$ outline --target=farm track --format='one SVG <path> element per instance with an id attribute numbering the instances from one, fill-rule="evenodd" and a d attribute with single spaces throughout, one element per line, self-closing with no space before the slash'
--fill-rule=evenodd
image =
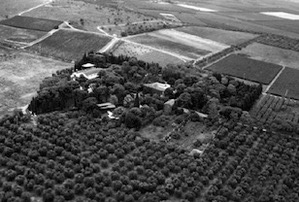
<path id="1" fill-rule="evenodd" d="M 265 91 L 267 93 L 271 87 L 279 77 L 283 71 L 284 71 L 286 67 L 284 65 L 283 67 L 277 74 L 270 84 L 268 86 Z"/>
<path id="2" fill-rule="evenodd" d="M 209 63 L 205 66 L 200 69 L 204 69 L 203 70 L 205 69 L 216 63 L 225 58 L 235 53 L 233 52 L 232 52 L 228 54 L 223 56 L 223 57 L 220 58 L 216 60 L 211 63 Z M 202 58 L 198 60 L 196 60 L 194 61 L 193 65 L 196 65 L 196 62 L 200 61 L 199 60 L 203 60 L 201 59 L 207 58 L 213 55 L 214 54 L 216 53 L 212 53 L 210 54 L 209 54 Z"/>
<path id="3" fill-rule="evenodd" d="M 192 60 L 193 59 L 183 56 L 167 51 L 156 48 L 142 44 L 134 42 L 124 39 L 119 39 L 122 41 L 133 44 L 139 45 L 152 50 L 164 53 L 175 57 L 180 59 L 181 60 L 185 62 Z"/>
<path id="4" fill-rule="evenodd" d="M 118 41 L 122 41 L 128 43 L 135 44 L 149 49 L 160 52 L 173 56 L 180 59 L 181 60 L 185 62 L 193 59 L 186 57 L 170 52 L 156 48 L 142 44 L 130 41 L 126 39 L 131 37 L 126 37 L 121 38 L 115 37 L 109 34 L 100 28 L 100 26 L 98 26 L 97 29 L 102 32 L 107 33 L 105 34 L 113 38 L 104 48 L 99 51 L 100 52 L 102 53 L 107 51 L 113 47 Z M 135 35 L 131 36 L 132 37 L 137 35 Z M 144 33 L 140 34 L 143 35 Z"/>
<path id="5" fill-rule="evenodd" d="M 42 41 L 51 36 L 56 32 L 60 30 L 58 29 L 54 29 L 56 30 L 52 30 L 40 38 L 32 42 L 31 42 L 25 46 L 21 47 L 23 49 L 30 47 Z"/>
<path id="6" fill-rule="evenodd" d="M 106 52 L 112 48 L 119 40 L 118 38 L 114 38 L 107 44 L 105 45 L 107 46 L 105 46 L 100 50 L 98 52 L 102 53 Z"/>
<path id="7" fill-rule="evenodd" d="M 46 5 L 52 2 L 53 2 L 53 0 L 49 0 L 48 2 L 41 4 L 26 10 L 19 13 L 17 14 L 20 16 L 24 14 L 25 13 L 29 12 L 38 8 Z"/>

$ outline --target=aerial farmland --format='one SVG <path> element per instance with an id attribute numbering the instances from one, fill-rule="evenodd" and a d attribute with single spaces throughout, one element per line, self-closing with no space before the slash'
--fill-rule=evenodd
<path id="1" fill-rule="evenodd" d="M 70 61 L 74 61 L 80 58 L 85 53 L 92 50 L 98 51 L 104 47 L 112 38 L 105 35 L 90 33 L 79 31 L 70 30 L 64 29 L 65 30 L 60 30 L 55 33 L 44 40 L 28 48 L 31 51 L 35 51 L 43 55 L 49 56 L 53 56 L 55 58 L 59 58 L 63 60 Z"/>
<path id="2" fill-rule="evenodd" d="M 0 0 L 0 201 L 7 202 L 123 202 L 299 202 L 299 79 L 299 1 L 291 0 L 212 0 L 206 1 L 186 0 Z"/>

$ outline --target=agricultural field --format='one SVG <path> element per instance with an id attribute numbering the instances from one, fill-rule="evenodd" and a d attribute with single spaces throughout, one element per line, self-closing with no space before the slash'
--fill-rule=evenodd
<path id="1" fill-rule="evenodd" d="M 271 46 L 258 43 L 252 43 L 245 48 L 240 51 L 239 53 L 245 54 L 249 56 L 251 58 L 256 60 L 260 60 L 265 62 L 272 63 L 283 66 L 291 67 L 292 68 L 299 69 L 299 52 L 293 51 Z"/>
<path id="2" fill-rule="evenodd" d="M 294 38 L 299 38 L 299 34 L 286 30 L 274 28 L 255 23 L 256 22 L 252 21 L 241 20 L 217 13 L 198 12 L 196 15 L 198 19 L 210 26 L 221 29 L 238 30 L 242 30 L 248 31 L 254 33 L 268 33 L 281 35 Z"/>
<path id="3" fill-rule="evenodd" d="M 202 22 L 196 15 L 188 13 L 184 13 L 176 12 L 177 13 L 173 13 L 181 22 L 187 24 L 197 26 L 206 26 L 206 23 Z"/>
<path id="4" fill-rule="evenodd" d="M 283 71 L 279 76 L 272 86 L 270 88 L 268 92 L 275 95 L 279 95 L 288 97 L 299 100 L 299 90 L 298 92 L 299 86 L 299 80 L 298 82 L 299 74 L 299 70 L 286 67 Z"/>
<path id="5" fill-rule="evenodd" d="M 256 41 L 256 42 L 271 46 L 278 47 L 284 49 L 291 50 L 299 52 L 299 40 L 295 38 L 291 38 L 278 35 L 268 34 L 268 35 L 261 37 L 259 37 Z"/>
<path id="6" fill-rule="evenodd" d="M 256 24 L 272 28 L 285 31 L 292 32 L 298 34 L 299 34 L 299 24 L 298 20 L 263 20 L 259 21 L 254 21 Z"/>
<path id="7" fill-rule="evenodd" d="M 63 23 L 62 21 L 52 20 L 39 18 L 20 16 L 16 16 L 2 21 L 0 21 L 0 24 L 3 25 L 19 28 L 27 29 L 32 30 L 43 31 L 48 32 L 52 30 L 52 29 L 56 29 L 60 26 L 59 25 Z"/>
<path id="8" fill-rule="evenodd" d="M 233 18 L 236 18 L 240 20 L 251 21 L 258 21 L 265 20 L 263 21 L 270 20 L 275 20 L 279 19 L 273 16 L 265 15 L 261 13 L 257 12 L 243 12 L 237 11 L 239 12 L 231 12 L 223 13 L 223 15 Z"/>
<path id="9" fill-rule="evenodd" d="M 120 41 L 115 45 L 111 51 L 114 55 L 118 56 L 119 55 L 126 55 L 131 57 L 135 57 L 140 60 L 142 60 L 146 62 L 151 62 L 158 63 L 162 66 L 165 66 L 170 63 L 173 64 L 178 64 L 183 63 L 183 61 L 177 57 L 155 50 L 149 48 L 136 43 L 133 43 Z"/>
<path id="10" fill-rule="evenodd" d="M 123 127 L 115 127 L 112 122 L 104 123 L 99 119 L 73 112 L 60 113 L 56 112 L 38 116 L 35 127 L 33 124 L 13 121 L 3 122 L 0 126 L 3 152 L 1 165 L 5 165 L 0 174 L 3 182 L 3 187 L 11 198 L 34 199 L 40 201 L 62 201 L 66 200 L 81 201 L 88 201 L 92 200 L 103 201 L 107 199 L 114 201 L 121 201 L 125 198 L 129 201 L 161 201 L 165 200 L 174 201 L 210 201 L 218 198 L 233 201 L 274 201 L 278 197 L 283 201 L 298 201 L 298 153 L 298 138 L 295 134 L 264 132 L 259 128 L 255 129 L 241 124 L 226 124 L 215 136 L 214 143 L 207 147 L 202 155 L 188 155 L 188 151 L 178 148 L 174 145 L 161 142 L 155 142 L 141 136 L 139 132 L 131 131 Z M 3 197 L 8 198 L 4 192 Z M 42 168 L 45 172 L 39 172 Z"/>
<path id="11" fill-rule="evenodd" d="M 34 30 L 24 29 L 6 26 L 4 25 L 0 25 L 0 39 L 2 40 L 15 42 L 20 43 L 29 43 L 38 39 L 42 37 L 42 36 L 46 34 L 46 32 Z"/>
<path id="12" fill-rule="evenodd" d="M 129 40 L 146 45 L 159 49 L 175 53 L 186 57 L 191 59 L 195 59 L 206 55 L 212 52 L 218 52 L 228 47 L 227 45 L 215 42 L 208 39 L 203 38 L 181 32 L 174 30 L 162 30 L 153 32 L 128 38 Z"/>
<path id="13" fill-rule="evenodd" d="M 59 59 L 67 61 L 74 61 L 80 59 L 84 53 L 91 51 L 98 51 L 106 45 L 112 38 L 104 35 L 103 35 L 71 30 L 61 29 L 50 36 L 44 40 L 32 46 L 27 48 L 31 51 L 36 52 L 42 55 L 46 56 L 50 56 Z"/>
<path id="14" fill-rule="evenodd" d="M 25 10 L 29 9 L 33 7 L 41 4 L 47 2 L 47 0 L 1 0 L 0 3 L 0 20 L 4 19 L 9 18 Z"/>
<path id="15" fill-rule="evenodd" d="M 124 6 L 133 10 L 137 10 L 140 12 L 142 12 L 142 10 L 150 10 L 163 12 L 167 11 L 172 12 L 193 13 L 193 15 L 196 11 L 194 10 L 178 6 L 179 5 L 172 4 L 165 2 L 159 2 L 139 0 L 127 0 L 124 2 Z"/>
<path id="16" fill-rule="evenodd" d="M 154 26 L 154 24 L 149 21 L 155 20 L 151 17 L 146 16 L 142 14 L 122 9 L 117 9 L 110 7 L 106 7 L 99 4 L 86 3 L 81 1 L 75 1 L 61 0 L 59 1 L 55 1 L 47 5 L 38 8 L 24 14 L 25 16 L 29 16 L 33 17 L 50 19 L 54 20 L 67 21 L 74 27 L 85 30 L 89 31 L 98 32 L 97 26 L 103 27 L 102 29 L 111 34 L 116 34 L 120 36 L 122 31 L 126 30 L 128 25 L 132 24 L 134 22 L 141 22 L 140 24 L 143 26 Z"/>
<path id="17" fill-rule="evenodd" d="M 226 1 L 224 6 L 222 1 L 217 0 L 209 1 L 182 1 L 184 2 L 176 1 L 174 5 L 166 2 L 134 0 L 127 0 L 124 2 L 124 6 L 133 10 L 137 10 L 142 13 L 144 12 L 149 13 L 153 10 L 152 15 L 158 17 L 158 12 L 163 13 L 167 12 L 173 14 L 183 22 L 189 24 L 188 19 L 190 19 L 190 24 L 197 25 L 196 20 L 197 18 L 201 24 L 207 24 L 211 26 L 219 28 L 248 30 L 254 32 L 263 32 L 279 34 L 295 38 L 299 38 L 299 34 L 295 33 L 290 30 L 282 29 L 278 27 L 266 26 L 262 24 L 255 23 L 255 21 L 262 20 L 268 20 L 271 24 L 271 20 L 280 19 L 273 16 L 262 15 L 260 12 L 274 11 L 298 14 L 299 6 L 295 3 L 283 1 L 272 3 L 274 2 L 269 0 L 263 2 L 253 1 L 236 1 L 234 0 Z M 193 6 L 199 8 L 193 9 L 191 8 L 181 7 L 176 4 L 184 4 Z M 177 14 L 183 15 L 182 20 Z M 210 10 L 209 9 L 217 12 L 205 12 Z M 201 8 L 203 11 L 198 12 Z"/>
<path id="18" fill-rule="evenodd" d="M 182 32 L 183 32 L 200 37 L 212 40 L 221 43 L 229 45 L 237 45 L 245 42 L 249 40 L 253 39 L 258 36 L 253 34 L 243 32 L 231 31 L 207 27 L 192 26 L 188 26 L 175 29 L 175 30 Z"/>
<path id="19" fill-rule="evenodd" d="M 239 55 L 233 54 L 213 64 L 207 68 L 209 70 L 220 73 L 225 74 L 239 78 L 247 80 L 264 84 L 268 84 L 271 82 L 281 69 L 282 67 L 278 65 L 255 60 Z"/>
<path id="20" fill-rule="evenodd" d="M 299 103 L 298 101 L 287 98 L 275 96 L 267 94 L 262 96 L 260 99 L 254 106 L 250 112 L 251 116 L 260 122 L 264 124 L 268 124 L 272 126 L 276 126 L 276 128 L 278 124 L 282 127 L 287 127 L 284 129 L 289 129 L 293 127 L 298 128 L 299 130 Z"/>
<path id="21" fill-rule="evenodd" d="M 0 114 L 6 113 L 16 107 L 21 107 L 28 104 L 39 88 L 39 85 L 45 77 L 50 76 L 58 70 L 60 70 L 71 67 L 71 64 L 65 63 L 42 57 L 21 52 L 17 52 L 12 50 L 5 50 L 0 51 Z"/>

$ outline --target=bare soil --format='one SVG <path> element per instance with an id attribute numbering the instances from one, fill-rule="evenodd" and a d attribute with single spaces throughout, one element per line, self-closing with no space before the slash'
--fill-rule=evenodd
<path id="1" fill-rule="evenodd" d="M 22 52 L 10 52 L 4 51 L 8 54 L 15 55 L 9 59 L 0 61 L 0 114 L 2 115 L 7 112 L 13 110 L 14 108 L 23 106 L 29 103 L 31 99 L 35 94 L 35 92 L 39 89 L 39 85 L 45 77 L 50 76 L 58 70 L 72 67 L 72 64 L 66 63 Z M 3 50 L 0 52 L 4 52 Z"/>

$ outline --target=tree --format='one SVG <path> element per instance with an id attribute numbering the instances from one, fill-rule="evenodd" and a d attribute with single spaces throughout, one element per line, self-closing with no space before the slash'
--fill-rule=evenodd
<path id="1" fill-rule="evenodd" d="M 183 92 L 175 102 L 177 105 L 177 106 L 186 108 L 190 108 L 192 105 L 191 96 L 190 94 L 185 92 L 184 94 Z"/>
<path id="2" fill-rule="evenodd" d="M 80 23 L 83 27 L 85 23 L 84 24 L 84 19 L 80 18 Z"/>
<path id="3" fill-rule="evenodd" d="M 139 94 L 137 91 L 136 96 L 134 102 L 134 107 L 140 108 L 139 107 L 140 105 Z"/>
<path id="4" fill-rule="evenodd" d="M 125 116 L 125 125 L 129 128 L 133 128 L 140 129 L 141 125 L 141 119 L 135 115 L 131 112 L 127 112 Z"/>
<path id="5" fill-rule="evenodd" d="M 86 99 L 82 102 L 82 109 L 87 112 L 91 112 L 96 106 L 97 102 L 98 103 L 96 98 L 94 97 L 90 97 Z"/>
<path id="6" fill-rule="evenodd" d="M 54 192 L 52 189 L 47 189 L 45 190 L 44 190 L 42 195 L 44 202 L 53 202 L 54 200 L 55 193 Z"/>

